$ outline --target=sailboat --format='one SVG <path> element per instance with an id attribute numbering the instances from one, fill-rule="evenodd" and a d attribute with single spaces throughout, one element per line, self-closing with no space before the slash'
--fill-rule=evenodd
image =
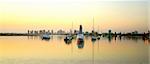
<path id="1" fill-rule="evenodd" d="M 71 30 L 69 34 L 67 34 L 64 40 L 64 41 L 68 42 L 66 41 L 71 41 L 73 38 L 72 30 Z M 72 27 L 73 29 L 73 21 L 72 23 Z"/>
<path id="2" fill-rule="evenodd" d="M 41 35 L 41 39 L 48 39 L 49 41 L 50 37 L 50 33 L 45 33 Z"/>
<path id="3" fill-rule="evenodd" d="M 97 39 L 95 35 L 94 28 L 94 16 L 93 19 L 93 26 L 92 37 L 91 36 L 92 39 L 90 40 L 95 41 Z"/>
<path id="4" fill-rule="evenodd" d="M 73 38 L 72 37 L 70 34 L 68 36 L 67 34 L 64 40 L 66 42 L 71 42 Z"/>
<path id="5" fill-rule="evenodd" d="M 97 39 L 94 33 L 92 35 L 92 41 L 96 40 Z"/>
<path id="6" fill-rule="evenodd" d="M 72 34 L 68 33 L 70 34 L 67 34 L 64 40 L 65 41 L 71 41 L 73 39 Z"/>

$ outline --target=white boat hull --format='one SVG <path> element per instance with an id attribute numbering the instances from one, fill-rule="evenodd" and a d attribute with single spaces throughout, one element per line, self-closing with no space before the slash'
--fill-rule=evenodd
<path id="1" fill-rule="evenodd" d="M 46 34 L 45 34 L 40 37 L 43 39 L 50 39 L 50 35 Z"/>
<path id="2" fill-rule="evenodd" d="M 78 34 L 77 37 L 79 39 L 83 39 L 84 41 L 84 35 L 82 34 Z"/>

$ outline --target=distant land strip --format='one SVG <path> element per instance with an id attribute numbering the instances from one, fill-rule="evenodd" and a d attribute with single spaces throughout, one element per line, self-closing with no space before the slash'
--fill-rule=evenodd
<path id="1" fill-rule="evenodd" d="M 39 36 L 41 34 L 34 34 L 22 33 L 0 33 L 0 36 Z M 67 35 L 65 34 L 61 34 L 62 35 Z M 52 35 L 56 35 L 58 34 L 54 34 Z M 59 34 L 59 35 L 60 35 L 60 34 Z"/>
<path id="2" fill-rule="evenodd" d="M 0 33 L 0 36 L 39 36 L 41 34 L 34 34 L 22 33 Z M 112 36 L 118 35 L 119 36 L 148 36 L 149 34 L 148 33 L 144 34 L 139 34 L 141 33 L 137 34 L 133 34 L 129 33 L 125 34 L 117 34 L 111 33 Z M 107 33 L 103 33 L 101 34 L 96 34 L 101 36 L 102 35 L 110 35 Z M 68 35 L 66 34 L 51 34 L 54 35 Z M 76 35 L 78 34 L 73 34 Z M 86 35 L 88 34 L 83 34 Z M 90 33 L 89 35 L 91 35 Z"/>
<path id="3" fill-rule="evenodd" d="M 0 33 L 0 36 L 37 36 L 37 35 L 25 33 Z"/>

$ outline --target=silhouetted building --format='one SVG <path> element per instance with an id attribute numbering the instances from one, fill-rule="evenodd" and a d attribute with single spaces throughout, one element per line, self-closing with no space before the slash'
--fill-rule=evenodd
<path id="1" fill-rule="evenodd" d="M 70 28 L 70 34 L 73 34 L 73 32 Z"/>
<path id="2" fill-rule="evenodd" d="M 28 30 L 28 34 L 30 34 L 30 30 Z"/>
<path id="3" fill-rule="evenodd" d="M 50 35 L 50 33 L 51 35 L 50 30 L 49 30 L 45 33 L 48 34 Z"/>
<path id="4" fill-rule="evenodd" d="M 82 34 L 82 25 L 80 25 L 79 32 L 79 34 Z"/>
<path id="5" fill-rule="evenodd" d="M 33 30 L 32 31 L 31 29 L 30 34 L 33 34 Z"/>
<path id="6" fill-rule="evenodd" d="M 65 34 L 65 31 L 64 31 L 60 29 L 60 30 L 57 31 L 58 36 L 59 35 L 61 35 Z"/>
<path id="7" fill-rule="evenodd" d="M 34 35 L 38 35 L 38 31 L 34 31 L 33 35 L 34 33 Z"/>
<path id="8" fill-rule="evenodd" d="M 111 30 L 108 30 L 108 33 L 111 33 Z"/>
<path id="9" fill-rule="evenodd" d="M 43 33 L 46 33 L 46 30 L 42 30 Z"/>
<path id="10" fill-rule="evenodd" d="M 39 30 L 39 34 L 42 34 L 42 30 Z"/>
<path id="11" fill-rule="evenodd" d="M 131 33 L 133 34 L 138 34 L 138 31 L 134 31 L 134 32 Z"/>
<path id="12" fill-rule="evenodd" d="M 74 30 L 74 34 L 78 34 L 78 31 L 76 30 Z"/>
<path id="13" fill-rule="evenodd" d="M 52 29 L 51 32 L 52 36 L 54 33 Z"/>
<path id="14" fill-rule="evenodd" d="M 50 33 L 50 30 L 46 31 Z"/>

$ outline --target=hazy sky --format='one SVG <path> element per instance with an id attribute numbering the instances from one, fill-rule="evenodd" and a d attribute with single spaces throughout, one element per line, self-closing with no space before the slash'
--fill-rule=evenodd
<path id="1" fill-rule="evenodd" d="M 143 32 L 148 30 L 148 16 L 148 7 L 148 0 L 3 0 L 5 1 L 0 1 L 0 32 L 25 32 L 29 29 L 32 30 L 49 29 L 51 30 L 52 29 L 55 31 L 59 29 L 62 29 L 68 31 L 72 28 L 72 21 L 73 23 L 73 27 L 74 29 L 78 29 L 79 25 L 82 24 L 84 29 L 84 31 L 91 31 L 92 29 L 93 18 L 94 16 L 95 24 L 94 26 L 96 31 L 98 30 L 98 25 L 99 27 L 99 31 L 101 32 L 105 32 L 109 29 L 113 29 L 111 30 L 114 31 L 121 32 L 119 31 L 126 32 L 130 32 L 136 30 Z"/>

